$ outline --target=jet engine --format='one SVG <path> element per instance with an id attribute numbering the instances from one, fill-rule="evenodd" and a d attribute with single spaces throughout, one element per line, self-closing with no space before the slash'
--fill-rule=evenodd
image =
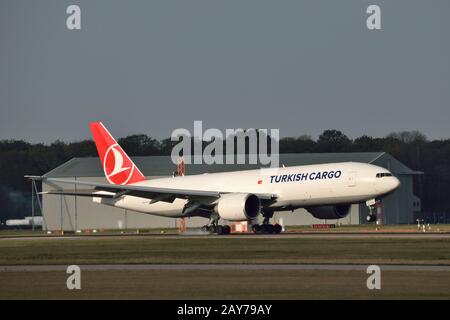
<path id="1" fill-rule="evenodd" d="M 217 205 L 215 206 L 214 211 L 222 218 L 229 221 L 236 221 L 251 220 L 257 217 L 260 212 L 261 206 L 259 198 L 253 194 L 237 193 L 223 194 L 218 201 Z"/>
<path id="2" fill-rule="evenodd" d="M 340 205 L 322 206 L 313 207 L 309 207 L 305 209 L 309 212 L 310 212 L 313 217 L 320 219 L 338 219 L 346 217 L 349 214 L 350 210 L 351 204 L 344 204 Z"/>

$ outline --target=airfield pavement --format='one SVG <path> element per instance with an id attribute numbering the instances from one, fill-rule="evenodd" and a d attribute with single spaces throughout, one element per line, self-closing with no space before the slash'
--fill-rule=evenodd
<path id="1" fill-rule="evenodd" d="M 185 234 L 148 234 L 144 233 L 140 234 L 105 234 L 73 235 L 69 234 L 65 235 L 60 235 L 56 234 L 50 235 L 12 235 L 0 236 L 0 241 L 5 240 L 62 240 L 66 239 L 70 240 L 79 239 L 88 240 L 111 239 L 137 238 L 162 239 L 177 239 L 181 240 L 190 239 L 200 239 L 204 238 L 227 239 L 233 238 L 238 239 L 244 238 L 249 239 L 312 239 L 316 238 L 339 239 L 387 239 L 391 238 L 396 239 L 400 238 L 407 239 L 450 239 L 450 233 L 446 232 L 438 233 L 394 233 L 390 232 L 368 233 L 353 233 L 313 232 L 309 233 L 305 232 L 296 233 L 292 232 L 291 233 L 273 234 L 258 234 L 248 233 L 224 235 L 206 234 L 193 234 L 189 233 Z"/>
<path id="2" fill-rule="evenodd" d="M 291 232 L 278 235 L 263 235 L 243 234 L 226 236 L 186 234 L 121 234 L 69 235 L 3 234 L 0 238 L 0 299 L 222 299 L 450 299 L 450 233 L 356 232 Z M 82 272 L 82 290 L 67 290 L 67 265 L 77 264 Z M 380 265 L 382 280 L 382 290 L 367 290 L 368 265 Z"/>

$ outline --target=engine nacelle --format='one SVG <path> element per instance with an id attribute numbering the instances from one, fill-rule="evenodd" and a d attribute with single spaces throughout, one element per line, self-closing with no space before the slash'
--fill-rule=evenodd
<path id="1" fill-rule="evenodd" d="M 214 211 L 219 214 L 220 217 L 226 220 L 232 221 L 236 221 L 251 220 L 257 217 L 260 212 L 261 206 L 259 198 L 253 194 L 237 193 L 223 194 L 218 201 L 217 205 L 215 206 Z"/>
<path id="2" fill-rule="evenodd" d="M 310 212 L 313 217 L 320 219 L 338 219 L 346 217 L 349 213 L 350 212 L 351 204 L 343 204 L 341 205 L 326 206 L 310 207 L 305 209 L 309 212 Z"/>

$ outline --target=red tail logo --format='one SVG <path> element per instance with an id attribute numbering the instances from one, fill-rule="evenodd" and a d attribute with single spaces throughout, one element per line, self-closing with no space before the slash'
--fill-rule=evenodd
<path id="1" fill-rule="evenodd" d="M 120 184 L 120 185 L 133 183 L 145 180 L 144 176 L 118 144 L 101 122 L 95 122 L 90 124 L 90 126 L 97 149 L 104 170 L 105 176 L 111 184 Z"/>

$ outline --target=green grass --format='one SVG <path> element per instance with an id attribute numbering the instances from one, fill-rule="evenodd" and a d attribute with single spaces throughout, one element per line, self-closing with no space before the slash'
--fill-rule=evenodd
<path id="1" fill-rule="evenodd" d="M 140 270 L 136 271 L 81 271 L 81 290 L 67 290 L 66 285 L 67 274 L 63 271 L 59 272 L 0 272 L 0 299 L 198 299 L 366 299 L 450 299 L 450 279 L 447 272 L 405 272 L 383 271 L 381 275 L 381 290 L 368 290 L 366 286 L 367 274 L 363 271 L 322 271 L 306 270 L 301 271 L 271 270 L 207 270 L 199 271 Z"/>
<path id="2" fill-rule="evenodd" d="M 0 299 L 245 299 L 450 299 L 450 278 L 447 272 L 382 271 L 382 290 L 371 291 L 366 288 L 367 275 L 364 271 L 296 270 L 203 270 L 199 271 L 163 270 L 111 270 L 107 271 L 82 271 L 82 291 L 69 291 L 65 286 L 67 275 L 65 271 L 53 272 L 0 272 Z M 39 264 L 85 264 L 160 263 L 311 263 L 404 264 L 433 264 L 450 265 L 450 238 L 370 238 L 366 239 L 350 238 L 262 238 L 258 237 L 226 238 L 204 237 L 194 238 L 172 237 L 137 237 L 91 238 L 76 237 L 63 239 L 0 239 L 0 265 Z"/>
<path id="3" fill-rule="evenodd" d="M 260 238 L 256 237 L 228 238 L 201 237 L 197 238 L 145 238 L 128 237 L 118 238 L 79 238 L 42 240 L 36 239 L 4 239 L 0 241 L 0 265 L 41 264 L 133 264 L 148 263 L 152 264 L 165 263 L 308 263 L 371 264 L 431 264 L 450 265 L 450 238 L 370 238 L 366 239 L 306 238 Z"/>

